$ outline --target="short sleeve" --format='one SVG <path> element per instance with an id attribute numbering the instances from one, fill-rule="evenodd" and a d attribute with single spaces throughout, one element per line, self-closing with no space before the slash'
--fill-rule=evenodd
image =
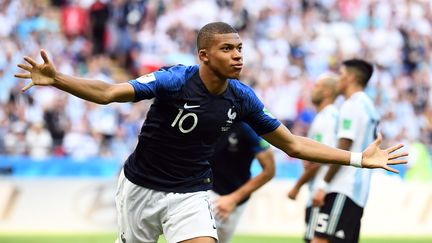
<path id="1" fill-rule="evenodd" d="M 180 90 L 183 86 L 186 80 L 192 75 L 194 71 L 198 70 L 198 66 L 189 66 L 178 65 L 168 68 L 163 68 L 158 71 L 144 75 L 136 79 L 128 81 L 134 87 L 135 93 L 135 101 L 139 101 L 144 99 L 161 98 L 172 94 Z"/>
<path id="2" fill-rule="evenodd" d="M 339 115 L 338 128 L 338 133 L 337 137 L 340 138 L 344 138 L 352 140 L 354 140 L 356 135 L 357 127 L 358 129 L 360 119 L 357 117 L 359 113 L 360 112 L 352 112 L 357 110 L 353 103 L 351 102 L 345 102 L 341 108 Z"/>

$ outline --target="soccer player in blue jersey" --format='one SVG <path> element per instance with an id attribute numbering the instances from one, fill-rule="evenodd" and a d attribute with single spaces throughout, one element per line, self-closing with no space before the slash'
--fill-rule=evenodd
<path id="1" fill-rule="evenodd" d="M 114 102 L 135 102 L 145 99 L 155 99 L 140 132 L 137 146 L 127 160 L 120 176 L 116 201 L 118 212 L 119 232 L 117 242 L 156 242 L 159 235 L 163 233 L 168 242 L 217 242 L 217 234 L 206 191 L 212 188 L 212 173 L 208 160 L 213 153 L 213 145 L 220 135 L 229 131 L 232 125 L 239 121 L 244 121 L 259 135 L 291 156 L 313 161 L 370 168 L 383 168 L 387 170 L 396 171 L 388 165 L 406 163 L 402 157 L 408 153 L 392 153 L 404 146 L 400 144 L 383 150 L 379 148 L 381 138 L 377 140 L 361 153 L 355 153 L 326 146 L 310 139 L 294 135 L 277 120 L 266 113 L 263 105 L 251 89 L 238 80 L 243 66 L 242 42 L 236 30 L 226 23 L 216 22 L 205 25 L 198 33 L 197 42 L 199 65 L 188 66 L 178 65 L 151 73 L 125 83 L 112 84 L 98 80 L 74 77 L 58 72 L 45 51 L 40 51 L 44 63 L 40 64 L 30 57 L 24 57 L 26 63 L 17 66 L 28 72 L 15 74 L 17 78 L 32 79 L 22 90 L 24 91 L 35 85 L 49 85 L 86 100 L 100 104 L 108 104 Z"/>
<path id="2" fill-rule="evenodd" d="M 275 175 L 275 167 L 274 156 L 268 143 L 257 135 L 247 124 L 240 122 L 233 126 L 231 130 L 220 138 L 215 147 L 215 153 L 209 161 L 210 161 L 214 178 L 213 188 L 210 193 L 214 208 L 219 240 L 220 243 L 229 243 L 237 225 L 246 207 L 250 195 L 270 180 Z M 259 174 L 252 178 L 250 171 L 252 163 L 255 157 L 263 169 Z"/>

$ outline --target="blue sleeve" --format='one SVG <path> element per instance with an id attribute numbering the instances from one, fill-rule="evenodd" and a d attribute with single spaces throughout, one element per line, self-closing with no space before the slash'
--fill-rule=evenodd
<path id="1" fill-rule="evenodd" d="M 243 120 L 259 135 L 265 134 L 273 131 L 282 124 L 267 111 L 262 103 L 255 94 L 250 87 L 246 87 L 244 95 L 243 104 L 244 115 Z"/>
<path id="2" fill-rule="evenodd" d="M 198 66 L 189 66 L 178 65 L 168 68 L 164 69 L 151 73 L 145 75 L 133 80 L 128 81 L 133 87 L 135 91 L 135 101 L 139 101 L 144 99 L 161 98 L 166 97 L 181 90 L 186 80 L 197 70 Z"/>
<path id="3" fill-rule="evenodd" d="M 267 142 L 256 134 L 252 128 L 246 124 L 243 124 L 243 128 L 245 133 L 245 136 L 248 142 L 250 143 L 252 152 L 255 154 L 256 154 L 262 151 L 266 150 L 271 147 L 270 146 L 268 142 Z"/>

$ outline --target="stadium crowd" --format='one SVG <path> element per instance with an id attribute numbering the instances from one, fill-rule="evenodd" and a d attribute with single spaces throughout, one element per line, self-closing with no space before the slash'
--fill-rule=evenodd
<path id="1" fill-rule="evenodd" d="M 21 93 L 24 83 L 13 76 L 18 70 L 16 64 L 21 62 L 22 53 L 30 53 L 36 58 L 41 48 L 48 50 L 57 68 L 67 74 L 90 77 L 110 82 L 124 82 L 165 66 L 180 63 L 187 65 L 196 63 L 196 31 L 206 23 L 219 20 L 230 23 L 239 31 L 244 43 L 243 47 L 245 64 L 241 79 L 252 86 L 267 108 L 296 134 L 305 134 L 314 114 L 309 95 L 313 81 L 320 74 L 329 70 L 336 71 L 341 60 L 357 57 L 369 60 L 375 64 L 375 71 L 367 91 L 374 100 L 382 118 L 381 125 L 385 145 L 400 142 L 425 146 L 432 150 L 432 91 L 431 87 L 432 47 L 432 2 L 420 0 L 365 0 L 298 0 L 294 1 L 274 0 L 265 1 L 239 0 L 58 0 L 45 1 L 0 0 L 0 107 L 0 154 L 15 155 L 27 155 L 39 158 L 53 155 L 83 158 L 94 156 L 116 156 L 122 162 L 136 144 L 136 137 L 150 103 L 122 104 L 99 106 L 64 94 L 56 89 L 40 87 Z"/>

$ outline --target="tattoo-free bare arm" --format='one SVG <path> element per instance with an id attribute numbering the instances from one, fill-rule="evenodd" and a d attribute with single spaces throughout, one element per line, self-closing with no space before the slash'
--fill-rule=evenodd
<path id="1" fill-rule="evenodd" d="M 113 84 L 108 83 L 98 80 L 80 78 L 63 74 L 57 71 L 53 63 L 49 59 L 47 53 L 43 50 L 41 50 L 41 56 L 44 62 L 39 64 L 31 58 L 26 56 L 24 60 L 28 63 L 24 64 L 18 64 L 17 66 L 28 72 L 15 74 L 15 78 L 32 79 L 26 86 L 22 88 L 23 92 L 36 85 L 43 86 L 52 86 L 83 99 L 100 104 L 107 104 L 113 102 L 124 102 L 133 101 L 135 98 L 135 91 L 131 84 L 127 83 Z"/>
<path id="2" fill-rule="evenodd" d="M 132 85 L 128 83 L 111 84 L 99 80 L 89 79 L 80 78 L 67 75 L 61 73 L 57 73 L 53 86 L 64 91 L 83 99 L 96 103 L 101 104 L 107 104 L 113 102 L 126 102 L 133 101 L 135 97 L 135 93 L 134 89 Z"/>
<path id="3" fill-rule="evenodd" d="M 307 168 L 305 168 L 302 174 L 298 179 L 295 184 L 295 187 L 299 189 L 305 184 L 311 180 L 316 174 L 318 171 L 320 167 L 320 164 L 315 163 L 311 163 Z"/>
<path id="4" fill-rule="evenodd" d="M 311 139 L 294 135 L 284 126 L 280 125 L 277 129 L 269 133 L 262 135 L 263 138 L 286 153 L 290 156 L 306 160 L 320 163 L 344 165 L 350 165 L 351 152 L 344 150 L 333 148 L 317 142 Z M 392 172 L 398 173 L 399 172 L 388 165 L 404 164 L 407 163 L 406 158 L 400 158 L 408 155 L 408 152 L 397 153 L 393 153 L 403 147 L 403 144 L 395 145 L 386 149 L 380 149 L 379 146 L 382 140 L 382 136 L 378 133 L 378 138 L 365 149 L 361 154 L 361 166 L 367 168 L 382 168 Z"/>
<path id="5" fill-rule="evenodd" d="M 285 126 L 281 125 L 277 129 L 272 132 L 262 135 L 263 138 L 273 145 L 282 150 L 290 156 L 293 157 L 305 160 L 317 162 L 321 163 L 332 164 L 349 165 L 350 157 L 350 152 L 330 147 L 305 137 L 293 135 Z"/>

